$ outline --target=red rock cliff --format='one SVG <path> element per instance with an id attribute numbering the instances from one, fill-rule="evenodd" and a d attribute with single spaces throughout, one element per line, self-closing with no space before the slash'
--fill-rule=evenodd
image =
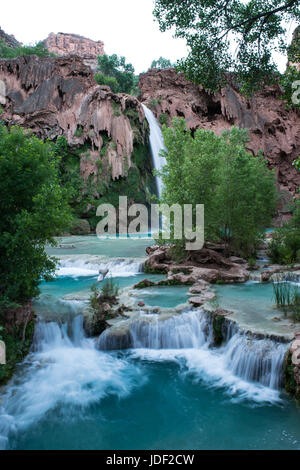
<path id="1" fill-rule="evenodd" d="M 300 176 L 291 163 L 300 155 L 300 114 L 293 110 L 287 111 L 284 103 L 280 98 L 280 88 L 276 86 L 267 88 L 258 92 L 250 99 L 245 99 L 233 86 L 227 85 L 221 92 L 214 95 L 207 92 L 201 87 L 186 80 L 182 74 L 177 74 L 174 69 L 153 69 L 141 75 L 139 84 L 141 91 L 140 100 L 152 109 L 157 118 L 163 113 L 168 116 L 169 122 L 174 116 L 185 117 L 188 128 L 194 130 L 198 128 L 209 129 L 219 134 L 224 130 L 235 126 L 249 129 L 250 137 L 248 148 L 255 155 L 262 150 L 271 168 L 276 168 L 278 182 L 281 190 L 287 190 L 294 195 L 300 184 Z"/>
<path id="2" fill-rule="evenodd" d="M 79 147 L 87 142 L 90 146 L 89 159 L 83 154 L 81 168 L 83 177 L 87 178 L 91 175 L 97 176 L 98 168 L 97 162 L 101 159 L 109 170 L 111 177 L 117 179 L 122 176 L 126 176 L 132 164 L 131 157 L 133 150 L 134 141 L 137 136 L 145 143 L 147 142 L 147 127 L 145 123 L 145 116 L 141 105 L 135 97 L 124 94 L 113 94 L 108 87 L 98 86 L 93 77 L 91 69 L 83 63 L 82 59 L 76 56 L 70 56 L 58 58 L 39 58 L 35 56 L 31 56 L 8 60 L 0 60 L 0 79 L 5 83 L 6 93 L 6 102 L 3 107 L 2 118 L 10 125 L 18 125 L 32 129 L 35 134 L 44 139 L 49 138 L 53 140 L 64 134 L 71 146 Z M 105 136 L 110 139 L 111 144 L 105 147 L 104 142 Z"/>
<path id="3" fill-rule="evenodd" d="M 104 43 L 101 41 L 94 41 L 84 37 L 74 34 L 56 33 L 50 33 L 48 37 L 44 42 L 44 43 L 48 50 L 58 56 L 76 55 L 82 58 L 85 64 L 95 69 L 97 68 L 97 57 L 105 54 L 104 47 Z"/>

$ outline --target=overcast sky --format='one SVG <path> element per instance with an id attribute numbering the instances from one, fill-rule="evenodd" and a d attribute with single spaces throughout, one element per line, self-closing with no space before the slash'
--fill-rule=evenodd
<path id="1" fill-rule="evenodd" d="M 134 65 L 136 72 L 140 73 L 147 70 L 151 64 L 152 60 L 157 59 L 162 56 L 174 61 L 187 55 L 187 51 L 184 40 L 173 39 L 170 32 L 161 33 L 152 15 L 154 0 L 53 0 L 49 2 L 38 0 L 15 0 L 11 2 L 1 2 L 1 21 L 0 25 L 7 34 L 14 34 L 17 39 L 25 44 L 33 43 L 46 38 L 50 32 L 61 32 L 78 34 L 94 40 L 102 40 L 105 44 L 105 50 L 107 54 L 113 54 L 124 55 L 128 61 Z M 282 72 L 286 65 L 286 57 L 276 57 Z"/>

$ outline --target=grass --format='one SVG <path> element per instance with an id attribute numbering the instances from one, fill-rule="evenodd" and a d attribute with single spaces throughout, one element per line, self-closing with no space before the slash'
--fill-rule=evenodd
<path id="1" fill-rule="evenodd" d="M 294 321 L 300 321 L 300 288 L 292 283 L 293 282 L 298 281 L 298 277 L 292 274 L 281 276 L 277 276 L 272 283 L 275 302 L 277 307 L 284 310 L 285 314 L 291 313 Z"/>

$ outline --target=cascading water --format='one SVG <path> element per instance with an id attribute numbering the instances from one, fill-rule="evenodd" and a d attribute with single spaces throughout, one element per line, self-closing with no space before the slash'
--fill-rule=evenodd
<path id="1" fill-rule="evenodd" d="M 204 365 L 205 373 L 225 378 L 226 372 L 230 378 L 237 377 L 244 381 L 243 387 L 249 382 L 260 384 L 273 390 L 278 390 L 282 387 L 283 364 L 285 354 L 288 348 L 287 344 L 279 343 L 269 339 L 257 339 L 248 336 L 236 326 L 229 326 L 227 332 L 227 339 L 225 345 L 218 349 L 213 348 L 212 322 L 210 316 L 204 312 L 192 310 L 172 317 L 165 320 L 153 315 L 144 317 L 132 323 L 126 339 L 127 346 L 136 349 L 146 349 L 153 350 L 156 357 L 155 349 L 159 351 L 160 358 L 166 350 L 166 357 L 170 358 L 169 350 L 177 350 L 176 355 L 185 356 L 184 350 L 188 351 L 185 358 L 190 369 L 202 371 Z M 121 347 L 120 338 L 110 334 L 110 330 L 106 330 L 99 338 L 98 345 L 99 349 L 112 349 L 113 345 Z M 142 354 L 150 355 L 145 350 Z"/>
<path id="2" fill-rule="evenodd" d="M 77 415 L 83 408 L 93 404 L 98 403 L 108 395 L 115 395 L 120 398 L 128 395 L 137 383 L 142 383 L 143 379 L 140 374 L 138 368 L 123 360 L 96 350 L 94 341 L 85 337 L 82 315 L 78 315 L 68 322 L 62 324 L 40 321 L 36 324 L 32 351 L 25 361 L 19 368 L 12 381 L 1 396 L 0 413 L 0 449 L 5 449 L 8 444 L 8 439 L 15 434 L 24 431 L 34 423 L 38 423 L 51 410 L 55 410 L 59 413 L 65 415 L 66 419 L 72 419 L 74 407 L 78 407 Z"/>
<path id="3" fill-rule="evenodd" d="M 149 124 L 150 130 L 150 143 L 153 161 L 153 163 L 155 170 L 161 170 L 166 163 L 165 158 L 160 156 L 160 152 L 163 150 L 166 150 L 164 143 L 163 136 L 159 124 L 152 111 L 143 104 L 142 104 L 145 114 L 147 120 Z M 162 187 L 163 187 L 161 178 L 158 176 L 156 176 L 156 180 L 158 196 L 160 197 L 162 192 Z"/>
<path id="4" fill-rule="evenodd" d="M 61 257 L 59 261 L 59 266 L 57 272 L 57 276 L 83 277 L 84 276 L 97 276 L 100 270 L 108 270 L 107 278 L 108 276 L 116 277 L 133 276 L 143 271 L 143 260 L 127 259 L 118 258 L 114 259 L 108 259 L 106 260 L 96 256 L 76 255 L 74 256 L 69 256 Z"/>

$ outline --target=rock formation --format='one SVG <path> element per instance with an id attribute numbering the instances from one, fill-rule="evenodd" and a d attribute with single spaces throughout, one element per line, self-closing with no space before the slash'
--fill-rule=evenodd
<path id="1" fill-rule="evenodd" d="M 54 33 L 50 33 L 47 39 L 43 41 L 48 50 L 55 55 L 60 56 L 76 55 L 82 58 L 85 65 L 90 66 L 93 70 L 97 69 L 97 57 L 105 54 L 104 47 L 104 43 L 101 41 L 94 41 L 76 34 Z"/>
<path id="2" fill-rule="evenodd" d="M 4 40 L 4 41 L 8 46 L 13 47 L 17 47 L 22 46 L 22 44 L 16 40 L 14 36 L 13 35 L 9 35 L 4 32 L 0 26 L 0 40 Z"/>
<path id="3" fill-rule="evenodd" d="M 211 130 L 219 135 L 224 130 L 235 126 L 249 129 L 250 139 L 248 146 L 249 150 L 255 155 L 262 150 L 271 168 L 275 168 L 280 189 L 284 192 L 288 192 L 294 195 L 300 185 L 300 175 L 291 163 L 300 155 L 300 121 L 299 114 L 295 111 L 286 109 L 285 104 L 280 98 L 281 91 L 279 86 L 272 86 L 259 91 L 251 98 L 247 99 L 239 93 L 237 86 L 228 84 L 220 93 L 210 94 L 201 87 L 186 80 L 183 74 L 179 74 L 173 69 L 152 69 L 140 76 L 139 84 L 141 91 L 140 100 L 151 108 L 157 118 L 162 114 L 167 116 L 169 122 L 175 116 L 185 118 L 188 128 L 194 131 L 198 128 Z"/>
<path id="4" fill-rule="evenodd" d="M 219 282 L 230 283 L 242 283 L 248 281 L 250 276 L 247 262 L 238 258 L 238 262 L 230 260 L 230 258 L 226 258 L 218 246 L 210 247 L 210 243 L 206 243 L 205 247 L 201 250 L 192 252 L 187 252 L 186 259 L 179 263 L 174 262 L 169 252 L 170 246 L 155 246 L 147 248 L 148 257 L 145 266 L 145 271 L 151 273 L 167 273 L 167 279 L 157 283 L 157 285 L 189 285 L 194 284 L 200 286 L 198 293 L 205 291 L 205 283 L 215 283 Z"/>
<path id="5" fill-rule="evenodd" d="M 143 110 L 139 102 L 135 97 L 123 94 L 113 94 L 109 87 L 98 86 L 94 80 L 91 69 L 83 63 L 82 59 L 76 56 L 70 56 L 58 58 L 39 58 L 35 56 L 31 56 L 8 60 L 0 60 L 0 79 L 6 84 L 6 103 L 2 117 L 9 125 L 19 125 L 33 130 L 36 135 L 44 139 L 49 138 L 53 140 L 62 135 L 66 136 L 70 146 L 78 147 L 88 144 L 90 148 L 89 152 L 82 155 L 81 166 L 81 172 L 84 179 L 98 176 L 99 159 L 113 180 L 127 175 L 129 168 L 133 166 L 131 158 L 136 138 L 146 144 L 148 140 L 147 127 Z"/>

